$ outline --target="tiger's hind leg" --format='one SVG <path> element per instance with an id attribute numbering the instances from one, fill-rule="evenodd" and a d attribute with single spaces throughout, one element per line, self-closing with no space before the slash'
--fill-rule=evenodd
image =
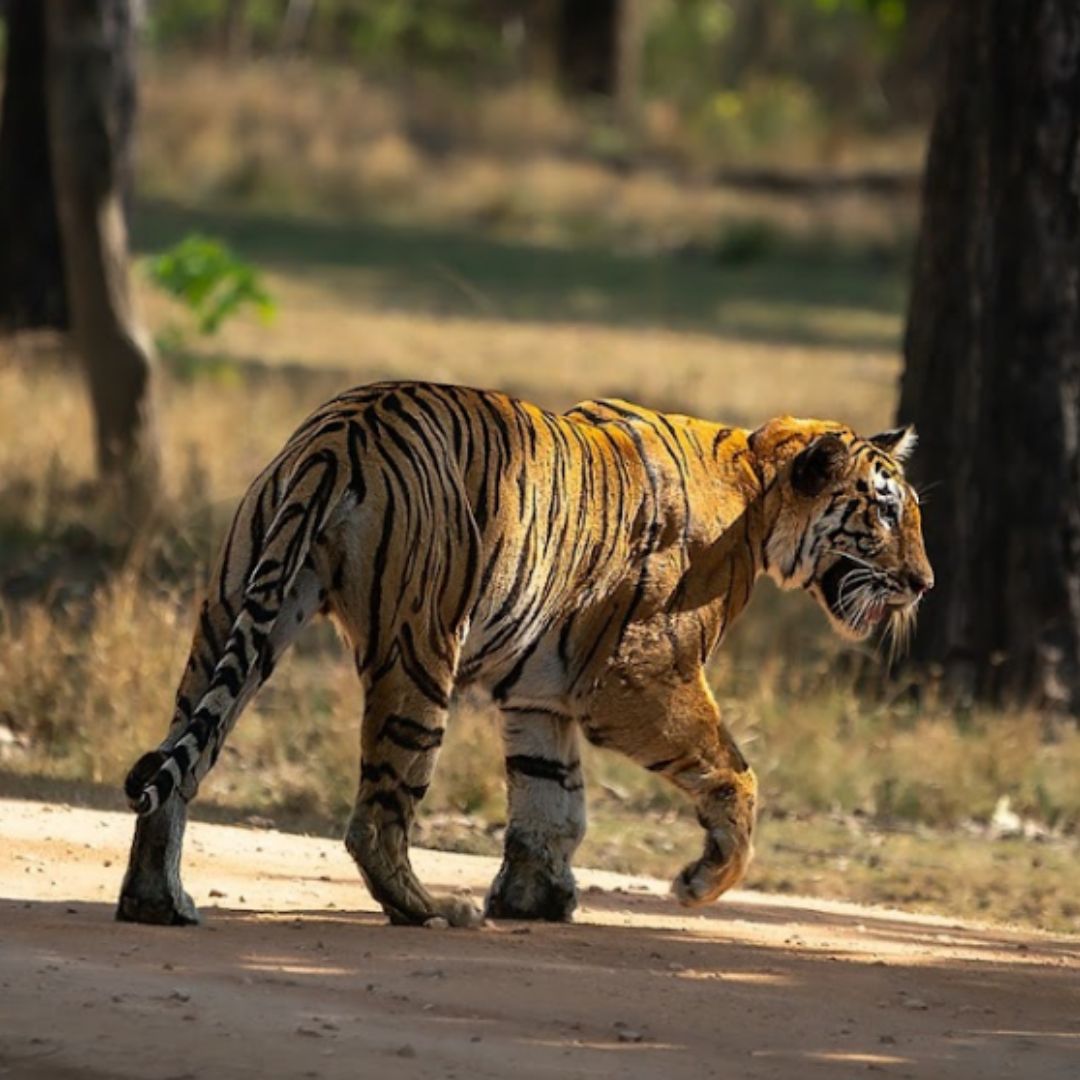
<path id="1" fill-rule="evenodd" d="M 199 912 L 181 882 L 182 846 L 187 817 L 187 802 L 195 792 L 177 792 L 152 813 L 137 819 L 128 865 L 115 914 L 119 921 L 169 925 L 191 925 L 199 922 Z M 202 610 L 187 666 L 177 694 L 177 706 L 170 732 L 182 732 L 187 724 L 191 706 L 205 691 L 232 622 L 231 614 L 224 603 L 207 603 Z M 270 662 L 264 672 L 253 672 L 240 695 L 240 708 L 262 684 L 273 661 L 287 649 L 321 605 L 323 593 L 319 577 L 313 569 L 305 568 L 299 575 L 282 608 L 282 613 L 269 639 Z M 152 775 L 158 765 L 157 751 L 143 756 L 133 769 L 127 783 L 133 793 L 142 787 L 142 774 Z"/>
<path id="2" fill-rule="evenodd" d="M 440 917 L 453 926 L 474 926 L 483 922 L 480 913 L 466 897 L 435 897 L 418 881 L 409 859 L 409 841 L 417 805 L 428 789 L 445 729 L 448 699 L 453 680 L 452 667 L 437 675 L 435 659 L 424 665 L 422 684 L 406 671 L 398 648 L 394 660 L 371 680 L 366 696 L 363 724 L 360 785 L 345 841 L 369 890 L 395 925 L 422 925 Z"/>
<path id="3" fill-rule="evenodd" d="M 179 798 L 173 798 L 151 815 L 138 819 L 128 865 L 116 912 L 116 920 L 162 925 L 195 925 L 201 920 L 192 898 L 182 886 L 180 871 L 183 838 L 187 819 L 187 803 Z"/>
<path id="4" fill-rule="evenodd" d="M 487 913 L 494 918 L 568 921 L 577 905 L 577 893 L 570 862 L 586 830 L 586 808 L 577 723 L 570 718 L 539 711 L 504 709 L 509 811 L 503 862 L 487 898 Z"/>

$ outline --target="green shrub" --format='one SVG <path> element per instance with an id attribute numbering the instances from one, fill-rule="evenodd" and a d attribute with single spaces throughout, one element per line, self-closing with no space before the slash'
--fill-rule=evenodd
<path id="1" fill-rule="evenodd" d="M 246 308 L 254 308 L 261 318 L 268 320 L 275 314 L 276 307 L 256 268 L 238 257 L 221 241 L 194 232 L 151 261 L 149 271 L 152 281 L 184 306 L 192 317 L 199 333 L 206 336 L 215 334 L 225 321 Z"/>

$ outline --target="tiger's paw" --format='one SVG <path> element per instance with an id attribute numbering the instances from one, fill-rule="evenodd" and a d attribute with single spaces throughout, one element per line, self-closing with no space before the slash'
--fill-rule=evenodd
<path id="1" fill-rule="evenodd" d="M 714 835 L 709 836 L 706 846 L 706 854 L 699 860 L 686 866 L 673 881 L 671 891 L 681 905 L 687 907 L 697 907 L 711 902 L 739 883 L 744 876 L 752 857 L 752 848 L 748 840 L 737 842 L 733 845 L 727 837 Z"/>
<path id="2" fill-rule="evenodd" d="M 451 927 L 466 928 L 477 928 L 484 925 L 484 914 L 468 896 L 461 895 L 437 899 L 435 906 L 437 912 L 436 919 L 441 918 Z"/>
<path id="3" fill-rule="evenodd" d="M 562 873 L 552 873 L 548 868 L 528 864 L 504 862 L 487 898 L 486 914 L 492 919 L 538 920 L 557 922 L 570 922 L 577 905 L 577 891 L 573 876 L 568 868 Z"/>
<path id="4" fill-rule="evenodd" d="M 391 924 L 397 926 L 419 926 L 430 929 L 463 928 L 478 928 L 484 925 L 484 915 L 466 894 L 456 896 L 436 898 L 430 908 L 412 911 L 408 913 L 391 906 L 384 907 Z"/>
<path id="5" fill-rule="evenodd" d="M 180 888 L 176 895 L 158 892 L 141 893 L 135 890 L 126 890 L 120 896 L 115 916 L 117 921 L 156 925 L 177 926 L 198 925 L 202 918 L 189 894 Z"/>

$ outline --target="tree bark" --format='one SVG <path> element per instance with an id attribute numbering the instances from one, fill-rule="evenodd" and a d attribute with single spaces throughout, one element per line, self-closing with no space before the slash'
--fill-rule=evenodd
<path id="1" fill-rule="evenodd" d="M 564 89 L 573 94 L 614 97 L 617 89 L 619 0 L 561 0 L 556 28 L 558 65 Z"/>
<path id="2" fill-rule="evenodd" d="M 151 349 L 132 307 L 123 191 L 129 190 L 131 139 L 135 104 L 134 29 L 128 0 L 52 0 L 46 5 L 48 110 L 51 153 L 61 231 L 73 340 L 86 372 L 95 417 L 98 465 L 103 479 L 119 482 L 131 500 L 130 511 L 138 518 L 153 499 L 160 468 L 154 400 L 154 365 Z"/>
<path id="3" fill-rule="evenodd" d="M 923 443 L 914 463 L 917 478 L 938 483 L 924 512 L 926 539 L 939 584 L 926 603 L 915 644 L 916 657 L 941 664 L 950 684 L 966 695 L 995 700 L 1031 699 L 1080 714 L 1080 8 L 1071 0 L 976 0 L 950 7 L 946 71 L 929 151 L 922 222 L 909 315 L 900 416 L 917 424 Z"/>
<path id="4" fill-rule="evenodd" d="M 221 47 L 223 55 L 230 60 L 242 59 L 250 52 L 251 38 L 248 20 L 248 0 L 226 0 L 223 16 L 221 32 Z"/>
<path id="5" fill-rule="evenodd" d="M 288 0 L 279 33 L 277 47 L 279 52 L 288 53 L 299 51 L 307 37 L 314 9 L 315 0 Z"/>
<path id="6" fill-rule="evenodd" d="M 645 38 L 648 20 L 648 0 L 618 0 L 616 35 L 616 85 L 615 89 L 616 111 L 621 122 L 628 130 L 636 127 L 640 106 Z"/>
<path id="7" fill-rule="evenodd" d="M 42 0 L 9 0 L 6 7 L 7 56 L 0 130 L 0 328 L 10 331 L 45 327 L 63 329 L 67 327 L 67 310 L 60 242 L 47 133 L 45 81 L 45 30 Z"/>

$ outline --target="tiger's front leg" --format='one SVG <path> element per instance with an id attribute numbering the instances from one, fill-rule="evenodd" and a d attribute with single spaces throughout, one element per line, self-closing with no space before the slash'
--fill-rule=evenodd
<path id="1" fill-rule="evenodd" d="M 701 857 L 683 868 L 672 883 L 672 892 L 683 906 L 697 906 L 714 900 L 742 880 L 753 855 L 752 836 L 756 817 L 757 779 L 721 720 L 718 708 L 701 671 L 690 679 L 659 679 L 644 684 L 634 679 L 615 678 L 595 695 L 584 731 L 597 744 L 616 749 L 677 786 L 692 799 L 706 836 Z"/>
<path id="2" fill-rule="evenodd" d="M 586 808 L 576 720 L 531 710 L 504 709 L 509 818 L 506 834 L 504 860 L 487 898 L 487 914 L 494 918 L 568 921 L 577 905 L 577 893 L 570 862 L 586 830 Z"/>

